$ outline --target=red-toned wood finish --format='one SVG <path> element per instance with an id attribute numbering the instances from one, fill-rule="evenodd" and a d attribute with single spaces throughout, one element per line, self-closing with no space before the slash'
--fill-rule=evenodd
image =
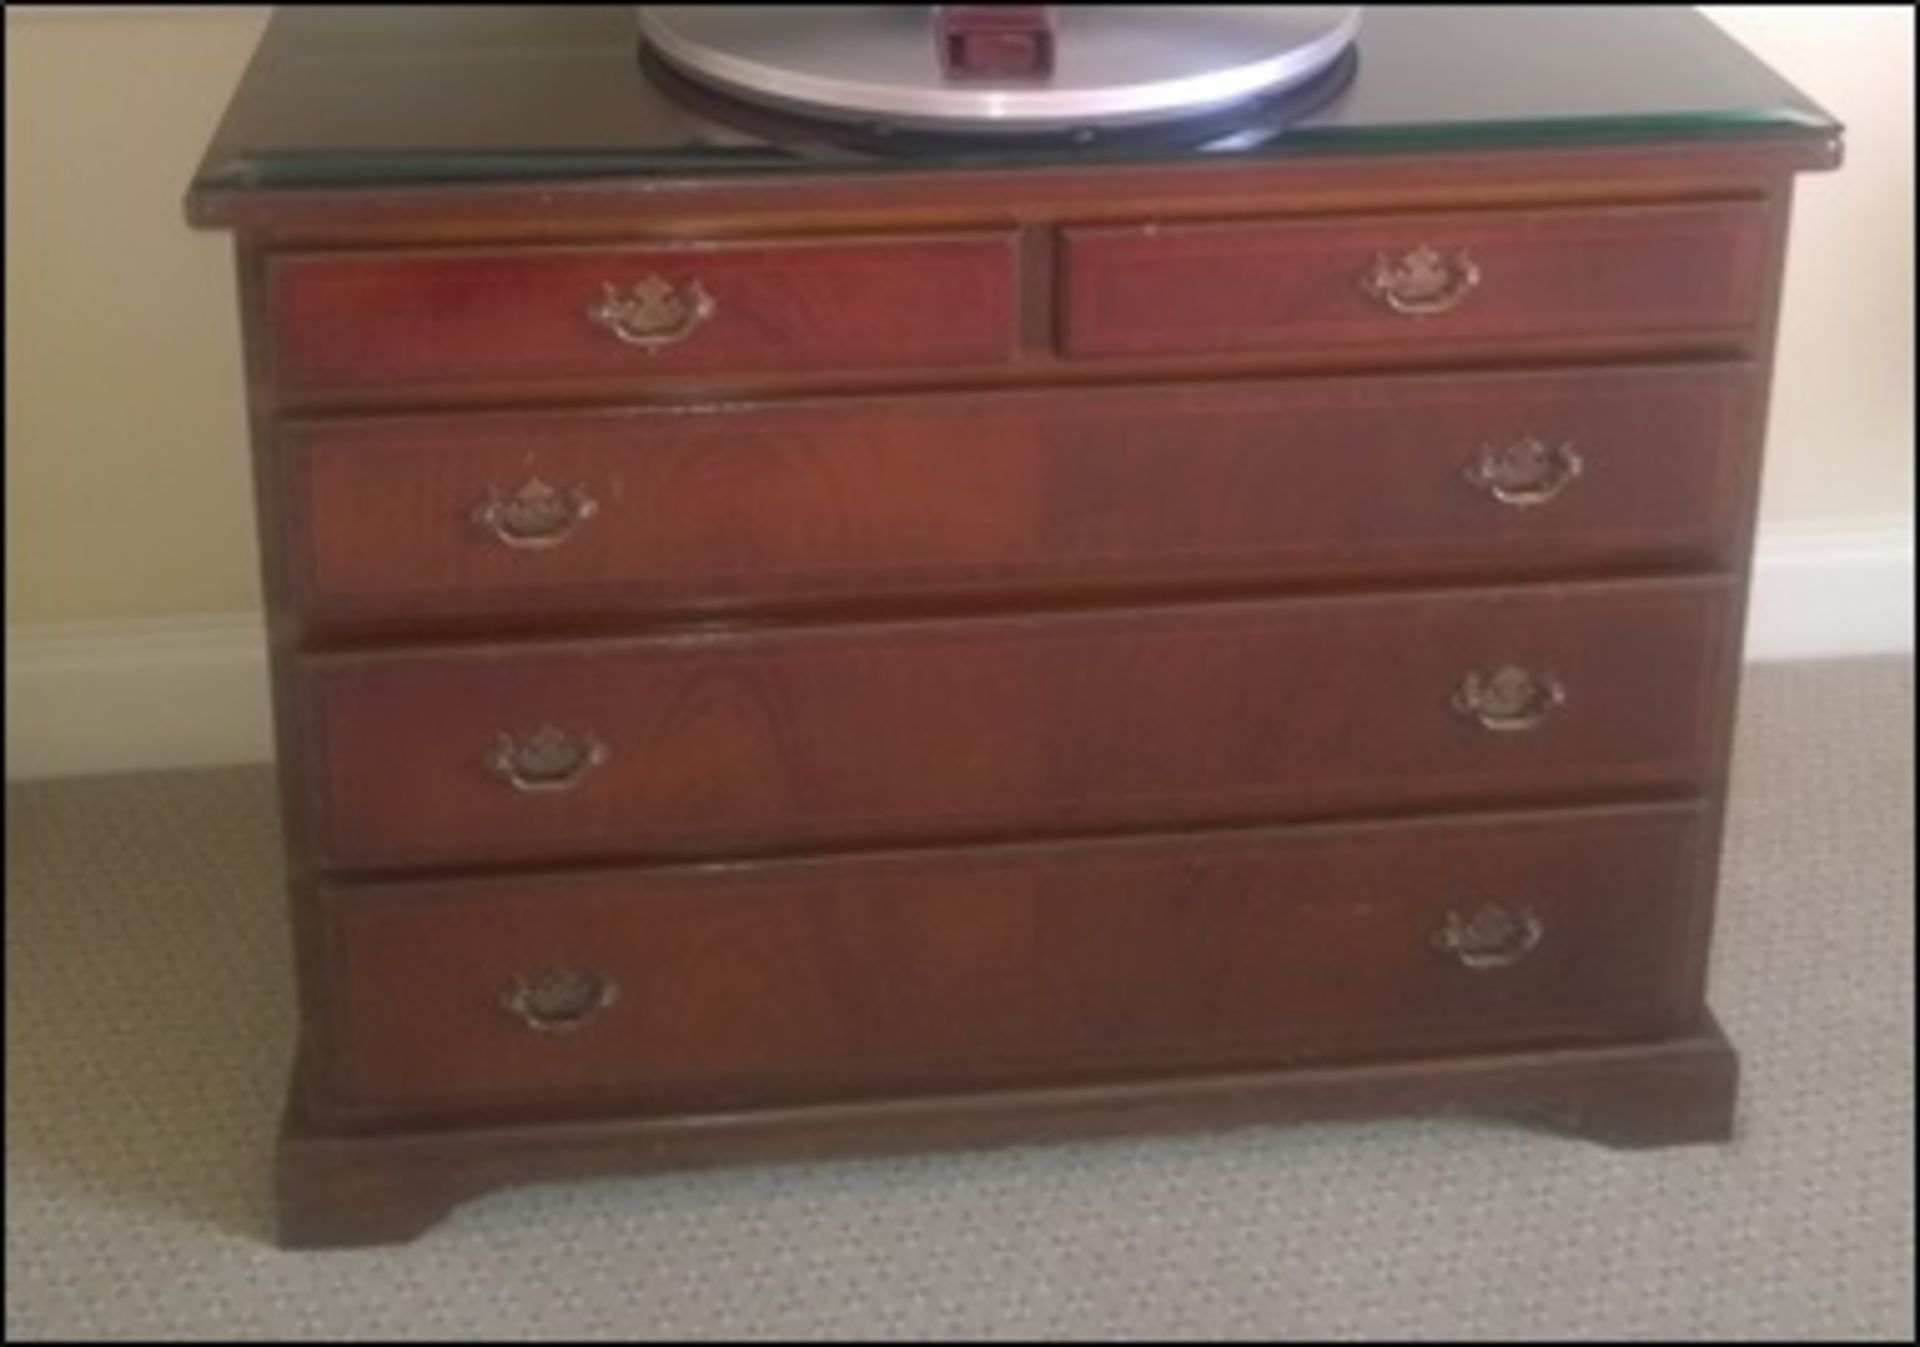
<path id="1" fill-rule="evenodd" d="M 326 858 L 344 868 L 614 855 L 673 856 L 1178 825 L 1316 813 L 1456 805 L 1536 795 L 1701 787 L 1711 775 L 1717 688 L 1734 607 L 1728 581 L 1707 579 L 1476 590 L 814 628 L 695 631 L 644 640 L 308 657 L 297 680 L 320 748 L 320 832 Z M 526 746 L 550 726 L 579 754 L 596 742 L 606 755 L 555 790 L 525 791 L 488 763 L 504 735 Z M 1455 703 L 1470 678 L 1487 680 L 1512 667 L 1563 704 L 1519 710 L 1531 727 L 1491 728 Z"/>
<path id="2" fill-rule="evenodd" d="M 1757 320 L 1767 232 L 1766 212 L 1749 202 L 1667 206 L 1255 222 L 1110 225 L 1062 230 L 1063 349 L 1082 357 L 1263 348 L 1441 348 L 1465 339 L 1512 345 L 1522 354 L 1528 341 L 1575 335 L 1742 332 Z M 1398 265 L 1425 249 L 1432 281 L 1394 292 L 1401 309 L 1367 287 L 1382 262 Z"/>
<path id="3" fill-rule="evenodd" d="M 1738 1057 L 1710 1013 L 1685 1030 L 1661 1039 L 1340 1064 L 1160 1074 L 1086 1084 L 1060 1083 L 753 1108 L 553 1115 L 529 1121 L 355 1130 L 315 1118 L 303 1094 L 290 1093 L 275 1171 L 276 1233 L 282 1246 L 306 1248 L 405 1241 L 422 1234 L 456 1205 L 508 1182 L 543 1182 L 743 1163 L 782 1163 L 965 1147 L 982 1148 L 1394 1115 L 1473 1115 L 1628 1148 L 1729 1140 L 1738 1081 Z"/>
<path id="4" fill-rule="evenodd" d="M 275 378 L 288 389 L 459 387 L 495 382 L 606 376 L 665 379 L 704 371 L 992 363 L 1010 354 L 1015 336 L 1016 261 L 1010 232 L 967 235 L 683 246 L 277 256 L 268 266 Z M 696 285 L 711 305 L 710 313 L 658 324 L 665 345 L 637 345 L 590 316 L 611 288 L 622 299 L 651 282 L 661 285 L 660 302 L 689 304 Z M 628 330 L 652 336 L 652 325 L 639 321 Z"/>
<path id="5" fill-rule="evenodd" d="M 456 613 L 547 620 L 604 608 L 657 613 L 743 612 L 784 601 L 930 598 L 952 594 L 1111 591 L 1147 583 L 1472 573 L 1507 578 L 1601 566 L 1712 564 L 1735 544 L 1759 374 L 1742 364 L 877 397 L 613 410 L 295 421 L 281 431 L 302 607 L 317 618 L 405 617 L 415 628 Z M 491 514 L 531 489 L 562 499 L 545 533 L 523 537 Z M 1489 477 L 1531 441 L 1547 456 L 1531 490 L 1513 491 Z"/>
<path id="6" fill-rule="evenodd" d="M 553 1105 L 614 1096 L 645 1112 L 1133 1074 L 1653 1037 L 1688 1028 L 1683 920 L 1710 836 L 1704 807 L 1694 804 L 1580 814 L 1495 816 L 1466 822 L 1385 824 L 783 863 L 333 889 L 325 897 L 338 986 L 330 1072 L 343 1108 L 377 1110 Z M 518 988 L 557 975 L 599 978 L 612 998 L 561 1032 L 531 1026 L 509 1008 Z M 1446 946 L 1446 931 L 1491 903 L 1522 928 L 1471 965 Z"/>
<path id="7" fill-rule="evenodd" d="M 302 1034 L 277 1165 L 280 1239 L 295 1246 L 407 1239 L 463 1198 L 507 1182 L 700 1164 L 1428 1110 L 1525 1117 L 1622 1145 L 1722 1139 L 1731 1132 L 1737 1061 L 1703 1001 L 1762 435 L 1792 173 L 1838 162 L 1833 130 L 1456 148 L 1169 156 L 1157 162 L 647 173 L 506 183 L 198 190 L 190 218 L 236 228 Z M 223 144 L 285 143 L 303 103 L 346 96 L 282 55 L 253 74 Z M 581 965 L 618 981 L 618 996 L 574 1027 L 529 1028 L 502 1004 L 517 978 Z M 499 771 L 541 726 L 596 735 L 607 753 L 569 789 L 516 789 Z M 1490 729 L 1454 705 L 1464 680 L 1509 666 L 1555 681 L 1533 728 Z M 1467 969 L 1434 936 L 1485 903 L 1540 919 L 1522 957 Z M 657 336 L 661 295 L 707 306 L 668 342 L 626 341 L 600 317 L 608 287 Z M 367 126 L 416 107 L 457 120 L 465 93 L 380 77 Z M 503 502 L 548 488 L 575 509 L 500 533 Z M 1480 460 L 1518 445 L 1518 484 L 1497 500 Z"/>

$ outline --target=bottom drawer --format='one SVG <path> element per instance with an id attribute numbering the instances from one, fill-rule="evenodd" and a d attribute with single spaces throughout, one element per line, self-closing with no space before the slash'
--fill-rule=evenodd
<path id="1" fill-rule="evenodd" d="M 1713 835 L 1705 805 L 1689 803 L 586 874 L 334 887 L 321 894 L 330 953 L 329 1104 L 345 1112 L 554 1105 L 603 1099 L 668 1110 L 1222 1066 L 1276 1064 L 1656 1035 L 1680 1028 L 1692 1013 L 1693 922 Z"/>

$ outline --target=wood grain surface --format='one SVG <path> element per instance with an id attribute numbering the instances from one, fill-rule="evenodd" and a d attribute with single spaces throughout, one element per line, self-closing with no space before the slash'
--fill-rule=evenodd
<path id="1" fill-rule="evenodd" d="M 1521 1115 L 1625 1145 L 1728 1136 L 1738 1070 L 1703 998 L 1791 174 L 1838 163 L 1838 128 L 1819 119 L 1726 135 L 1606 134 L 1567 144 L 1380 143 L 1352 153 L 1198 154 L 1152 162 L 741 165 L 534 180 L 267 185 L 256 156 L 282 142 L 351 160 L 355 146 L 311 142 L 334 119 L 416 136 L 424 108 L 459 139 L 532 90 L 559 117 L 635 116 L 681 152 L 677 120 L 652 125 L 625 45 L 599 95 L 540 70 L 489 90 L 451 80 L 491 20 L 475 11 L 413 81 L 385 49 L 358 102 L 299 55 L 303 20 L 276 22 L 289 47 L 250 72 L 211 158 L 234 169 L 189 191 L 190 218 L 235 228 L 301 1014 L 299 1060 L 277 1162 L 282 1241 L 299 1246 L 407 1238 L 465 1197 L 504 1182 L 632 1169 L 1423 1109 Z M 715 306 L 683 339 L 650 354 L 587 316 L 602 294 L 656 278 Z M 1541 942 L 1507 968 L 1468 970 L 1433 944 L 1450 915 L 1490 902 L 1539 916 Z M 535 1032 L 502 1006 L 519 978 L 596 969 L 620 994 L 570 1032 Z M 1516 508 L 1467 480 L 1480 456 L 1532 439 L 1581 463 L 1552 499 Z M 1564 689 L 1532 730 L 1490 730 L 1454 704 L 1463 681 L 1507 666 Z M 1422 246 L 1477 278 L 1444 313 L 1395 314 L 1363 282 Z M 539 484 L 593 503 L 551 547 L 509 547 L 476 511 Z M 543 728 L 606 753 L 567 789 L 518 790 L 499 770 Z M 373 29 L 341 13 L 314 29 L 362 43 Z M 1406 66 L 1445 103 L 1445 66 Z M 1644 103 L 1645 62 L 1615 92 Z"/>
<path id="2" fill-rule="evenodd" d="M 1469 1045 L 1542 1045 L 1648 1036 L 1684 1027 L 1690 1007 L 1678 997 L 1679 925 L 1708 835 L 1699 805 L 1546 814 L 584 875 L 329 888 L 325 896 L 338 982 L 332 1073 L 345 1106 L 550 1105 L 617 1093 L 643 1109 L 781 1102 L 883 1087 L 928 1089 L 1210 1066 L 1422 1054 Z M 1501 967 L 1469 968 L 1434 942 L 1449 919 L 1491 903 L 1541 923 L 1538 942 Z M 602 977 L 617 990 L 611 1004 L 564 1032 L 534 1030 L 504 1005 L 522 982 L 561 972 Z"/>
<path id="3" fill-rule="evenodd" d="M 1767 213 L 1750 202 L 1282 221 L 1113 225 L 1065 228 L 1061 233 L 1062 347 L 1082 357 L 1260 348 L 1435 348 L 1466 339 L 1523 344 L 1553 336 L 1742 331 L 1756 320 Z M 1363 288 L 1379 257 L 1395 262 L 1421 249 L 1429 249 L 1452 271 L 1471 265 L 1477 278 L 1444 313 L 1398 313 Z"/>
<path id="4" fill-rule="evenodd" d="M 1706 784 L 1734 590 L 1712 577 L 805 628 L 718 628 L 636 640 L 308 656 L 299 663 L 300 698 L 320 745 L 322 850 L 336 868 L 616 856 L 723 856 L 798 848 L 1184 825 L 1309 813 L 1463 805 L 1519 796 L 1701 787 Z M 524 744 L 546 727 L 605 747 L 607 758 L 563 792 L 522 793 L 486 766 L 502 734 Z M 1530 731 L 1491 731 L 1452 704 L 1465 679 L 1511 666 L 1562 684 L 1566 699 Z"/>
<path id="5" fill-rule="evenodd" d="M 1118 593 L 1128 585 L 1481 575 L 1511 581 L 1538 574 L 1716 562 L 1736 542 L 1739 480 L 1756 466 L 1745 440 L 1758 412 L 1752 367 L 1728 364 L 823 399 L 706 406 L 293 421 L 280 431 L 303 608 L 322 622 L 402 617 L 413 631 L 456 616 L 555 622 L 595 610 L 645 615 L 741 612 L 788 603 Z M 1579 470 L 1545 503 L 1512 506 L 1469 480 L 1474 468 L 1528 440 L 1571 454 Z M 476 521 L 476 512 L 532 488 L 581 493 L 588 511 L 549 546 L 525 547 Z"/>
<path id="6" fill-rule="evenodd" d="M 969 235 L 717 245 L 281 255 L 268 268 L 276 379 L 287 389 L 446 387 L 483 386 L 495 381 L 598 376 L 661 381 L 701 371 L 992 363 L 1009 355 L 1015 339 L 1016 276 L 1012 234 L 982 232 Z M 654 277 L 681 294 L 698 284 L 713 302 L 712 315 L 673 345 L 652 351 L 627 343 L 587 317 L 610 284 L 622 296 Z"/>

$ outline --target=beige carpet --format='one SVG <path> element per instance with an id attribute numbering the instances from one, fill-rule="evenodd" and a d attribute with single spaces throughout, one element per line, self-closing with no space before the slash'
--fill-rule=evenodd
<path id="1" fill-rule="evenodd" d="M 1208 1337 L 1257 1338 L 1909 1338 L 1913 1335 L 1913 676 L 1908 660 L 1756 668 L 1747 680 L 1712 999 L 1744 1058 L 1743 1110 L 1735 1144 L 1634 1154 L 1469 1121 L 1320 1125 L 1203 1137 L 615 1180 L 504 1192 L 469 1205 L 415 1245 L 376 1250 L 288 1255 L 267 1244 L 266 1175 L 291 1028 L 271 782 L 259 769 L 87 780 L 13 790 L 8 798 L 6 1327 L 9 1337 L 217 1338 Z"/>

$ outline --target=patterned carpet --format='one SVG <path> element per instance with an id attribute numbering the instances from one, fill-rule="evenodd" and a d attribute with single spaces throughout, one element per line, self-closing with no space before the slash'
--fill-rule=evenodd
<path id="1" fill-rule="evenodd" d="M 21 1338 L 1395 1338 L 1490 1339 L 1913 1338 L 1913 674 L 1910 660 L 1757 667 L 1746 683 L 1711 999 L 1743 1056 L 1742 1114 L 1735 1144 L 1631 1154 L 1470 1121 L 1313 1125 L 1190 1138 L 623 1179 L 506 1191 L 469 1204 L 416 1244 L 380 1250 L 287 1254 L 268 1244 L 267 1169 L 292 1028 L 274 810 L 267 771 L 243 769 L 50 783 L 8 792 L 6 1333 Z"/>

